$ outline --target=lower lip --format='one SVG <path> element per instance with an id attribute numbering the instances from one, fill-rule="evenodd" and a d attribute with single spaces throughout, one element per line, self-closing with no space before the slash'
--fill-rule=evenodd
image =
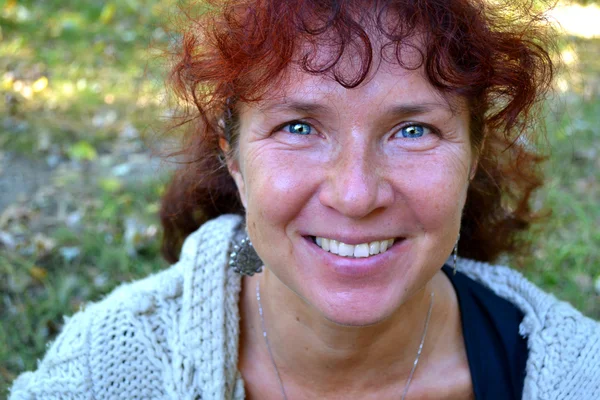
<path id="1" fill-rule="evenodd" d="M 308 246 L 309 255 L 321 264 L 325 264 L 337 275 L 349 278 L 367 278 L 382 274 L 391 269 L 400 254 L 406 251 L 408 244 L 407 239 L 397 239 L 392 246 L 382 253 L 362 258 L 343 257 L 324 250 L 320 247 L 309 237 L 304 237 L 305 241 Z"/>

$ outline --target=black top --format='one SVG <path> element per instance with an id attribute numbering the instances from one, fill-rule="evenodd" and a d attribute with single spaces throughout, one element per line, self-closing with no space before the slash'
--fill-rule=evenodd
<path id="1" fill-rule="evenodd" d="M 520 400 L 522 396 L 526 362 L 528 355 L 527 342 L 519 333 L 519 326 L 523 318 L 523 313 L 511 303 L 495 294 L 489 289 L 459 272 L 454 276 L 451 267 L 444 266 L 443 270 L 451 281 L 456 292 L 461 313 L 461 322 L 473 387 L 476 400 Z"/>

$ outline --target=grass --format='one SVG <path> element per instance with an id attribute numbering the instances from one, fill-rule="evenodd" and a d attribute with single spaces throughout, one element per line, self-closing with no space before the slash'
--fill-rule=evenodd
<path id="1" fill-rule="evenodd" d="M 580 39 L 566 36 L 562 41 L 562 55 L 566 64 L 557 80 L 557 94 L 546 106 L 546 123 L 551 156 L 546 166 L 546 186 L 537 194 L 536 205 L 551 213 L 550 217 L 529 233 L 535 243 L 532 253 L 513 262 L 522 267 L 527 277 L 558 297 L 571 303 L 587 315 L 600 320 L 600 228 L 600 182 L 598 178 L 600 147 L 600 82 L 599 78 L 600 64 L 597 55 L 600 50 L 600 39 Z"/>
<path id="2" fill-rule="evenodd" d="M 171 4 L 167 1 L 137 1 L 82 2 L 73 0 L 25 1 L 0 0 L 0 72 L 0 95 L 7 100 L 0 103 L 0 153 L 9 152 L 25 159 L 54 160 L 55 167 L 50 181 L 22 202 L 6 210 L 0 218 L 0 233 L 9 234 L 14 248 L 0 244 L 0 397 L 4 398 L 11 381 L 22 371 L 35 369 L 37 360 L 43 356 L 47 344 L 61 329 L 64 315 L 72 315 L 87 301 L 96 300 L 122 282 L 134 280 L 166 266 L 158 254 L 159 233 L 157 223 L 158 200 L 165 183 L 156 178 L 145 181 L 114 175 L 96 167 L 108 159 L 109 169 L 116 163 L 127 163 L 136 149 L 145 147 L 147 139 L 144 134 L 153 130 L 150 121 L 156 121 L 163 110 L 160 91 L 154 80 L 153 48 L 164 44 L 168 37 L 160 27 Z M 4 174 L 14 173 L 6 168 Z"/>
<path id="3" fill-rule="evenodd" d="M 43 354 L 47 343 L 60 331 L 63 321 L 62 315 L 72 315 L 87 301 L 99 298 L 120 283 L 136 279 L 166 266 L 159 256 L 156 220 L 157 202 L 163 187 L 161 183 L 152 182 L 145 184 L 133 185 L 118 191 L 106 191 L 100 188 L 92 189 L 84 199 L 87 203 L 85 217 L 74 227 L 59 226 L 48 231 L 48 236 L 54 242 L 51 251 L 42 251 L 38 254 L 24 255 L 17 251 L 0 253 L 0 289 L 3 294 L 0 333 L 0 369 L 2 392 L 18 372 L 35 368 L 36 362 Z"/>
<path id="4" fill-rule="evenodd" d="M 41 137 L 48 137 L 56 152 L 66 153 L 70 145 L 80 140 L 87 140 L 98 146 L 116 136 L 123 120 L 143 126 L 149 115 L 158 109 L 159 100 L 152 80 L 147 79 L 150 54 L 149 47 L 167 40 L 165 32 L 160 27 L 161 19 L 169 6 L 169 2 L 144 2 L 136 0 L 82 3 L 77 1 L 18 1 L 5 0 L 1 15 L 0 70 L 5 72 L 0 83 L 0 88 L 10 96 L 0 111 L 10 117 L 4 120 L 5 133 L 3 148 L 25 151 L 37 148 Z M 116 113 L 115 118 L 104 122 L 100 117 L 110 110 Z"/>
<path id="5" fill-rule="evenodd" d="M 49 182 L 0 215 L 0 235 L 9 233 L 14 245 L 8 249 L 5 236 L 0 236 L 0 399 L 6 395 L 9 384 L 21 371 L 34 369 L 50 341 L 61 330 L 64 315 L 71 315 L 87 302 L 99 299 L 121 282 L 133 280 L 165 267 L 158 253 L 159 230 L 156 214 L 164 180 L 154 178 L 142 180 L 113 172 L 113 168 L 144 147 L 143 133 L 151 131 L 149 125 L 163 112 L 160 89 L 152 78 L 155 72 L 149 59 L 152 43 L 162 44 L 168 39 L 159 27 L 170 4 L 163 1 L 82 2 L 73 0 L 51 0 L 43 2 L 0 0 L 0 72 L 0 95 L 8 101 L 0 104 L 0 151 L 38 160 L 59 160 Z M 512 260 L 532 280 L 594 318 L 600 318 L 600 298 L 593 285 L 600 277 L 600 189 L 597 172 L 600 167 L 600 63 L 596 55 L 600 50 L 600 41 L 565 37 L 564 50 L 576 60 L 568 66 L 569 75 L 559 77 L 560 95 L 548 103 L 547 124 L 552 156 L 547 166 L 548 184 L 536 197 L 536 204 L 552 211 L 550 218 L 530 233 L 535 242 L 531 255 Z M 105 160 L 108 164 L 108 171 L 101 168 Z"/>
<path id="6" fill-rule="evenodd" d="M 526 276 L 541 286 L 574 305 L 586 314 L 595 318 L 600 319 L 600 288 L 595 289 L 600 283 L 600 202 L 600 184 L 598 177 L 600 146 L 600 136 L 597 128 L 600 121 L 600 103 L 597 92 L 589 100 L 569 93 L 562 97 L 559 103 L 552 106 L 553 112 L 547 119 L 552 154 L 546 167 L 547 177 L 546 187 L 537 195 L 537 202 L 552 214 L 542 225 L 532 230 L 535 245 L 532 254 L 516 262 L 523 266 Z M 600 49 L 600 40 L 596 44 Z"/>

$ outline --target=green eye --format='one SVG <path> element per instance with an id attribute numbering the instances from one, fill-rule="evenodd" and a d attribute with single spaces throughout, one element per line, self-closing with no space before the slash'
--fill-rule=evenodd
<path id="1" fill-rule="evenodd" d="M 428 129 L 428 128 L 425 127 L 421 125 L 409 125 L 402 128 L 401 129 L 399 133 L 404 138 L 411 138 L 409 139 L 419 138 L 425 135 Z"/>
<path id="2" fill-rule="evenodd" d="M 308 135 L 312 132 L 312 127 L 308 124 L 300 122 L 294 122 L 289 124 L 284 127 L 289 133 L 301 135 Z"/>

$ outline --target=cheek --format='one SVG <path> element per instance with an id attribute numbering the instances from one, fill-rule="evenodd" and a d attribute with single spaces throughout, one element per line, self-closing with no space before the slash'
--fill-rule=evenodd
<path id="1" fill-rule="evenodd" d="M 309 201 L 317 184 L 316 173 L 306 162 L 299 157 L 294 157 L 289 154 L 276 154 L 272 152 L 264 151 L 248 158 L 247 167 L 246 183 L 248 198 L 247 215 L 248 219 L 260 224 L 261 230 L 276 227 L 281 228 L 294 219 Z M 268 235 L 268 232 L 255 232 L 260 235 Z"/>
<path id="2" fill-rule="evenodd" d="M 429 156 L 407 162 L 403 172 L 406 177 L 399 185 L 407 206 L 416 217 L 423 231 L 444 230 L 460 223 L 463 207 L 465 203 L 468 184 L 468 175 L 469 171 L 468 162 L 463 162 L 466 158 L 455 155 L 446 154 L 433 157 Z"/>
<path id="3" fill-rule="evenodd" d="M 248 197 L 248 205 L 246 209 L 247 228 L 257 252 L 265 264 L 282 282 L 293 281 L 293 269 L 289 268 L 289 264 L 294 258 L 294 222 L 299 214 L 306 210 L 312 194 L 318 186 L 317 179 L 318 172 L 307 168 L 306 160 L 288 155 L 277 155 L 273 152 L 266 152 L 248 159 L 246 181 L 246 186 Z"/>

